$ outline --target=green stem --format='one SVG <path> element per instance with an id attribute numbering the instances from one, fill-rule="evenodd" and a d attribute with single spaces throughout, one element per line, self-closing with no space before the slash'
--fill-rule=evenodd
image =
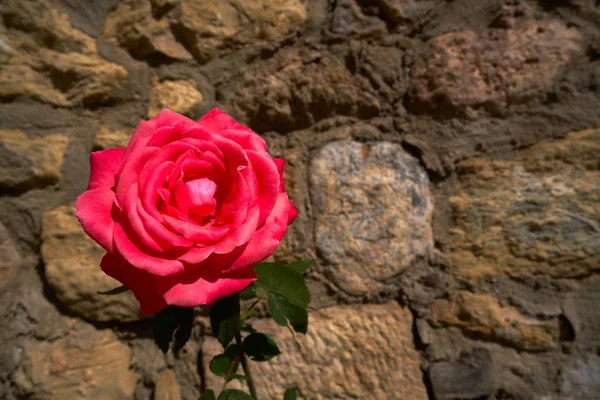
<path id="1" fill-rule="evenodd" d="M 241 335 L 239 328 L 238 329 L 235 336 L 236 342 L 240 356 L 240 360 L 243 368 L 244 373 L 247 378 L 247 382 L 250 393 L 253 400 L 258 400 L 256 390 L 249 366 L 244 352 L 243 347 Z"/>

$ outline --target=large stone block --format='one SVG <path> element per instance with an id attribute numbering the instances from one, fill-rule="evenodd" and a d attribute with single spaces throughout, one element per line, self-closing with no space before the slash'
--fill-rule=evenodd
<path id="1" fill-rule="evenodd" d="M 412 312 L 394 302 L 380 305 L 343 306 L 328 308 L 309 314 L 309 327 L 307 335 L 298 337 L 303 349 L 298 351 L 289 331 L 270 320 L 253 321 L 253 325 L 258 331 L 273 335 L 282 353 L 268 362 L 250 362 L 260 399 L 281 399 L 286 388 L 293 387 L 299 388 L 304 396 L 315 400 L 332 399 L 404 399 L 419 400 L 428 398 L 420 367 L 420 355 L 413 345 L 412 332 Z M 206 338 L 203 348 L 207 387 L 220 392 L 223 380 L 211 374 L 208 364 L 212 357 L 222 352 L 222 346 L 214 338 Z M 231 387 L 243 388 L 244 383 L 232 382 Z"/>
<path id="2" fill-rule="evenodd" d="M 317 152 L 310 165 L 311 197 L 316 221 L 315 238 L 316 246 L 326 263 L 327 273 L 334 283 L 348 293 L 357 295 L 379 291 L 385 287 L 385 281 L 397 275 L 411 265 L 418 257 L 427 255 L 433 244 L 431 225 L 433 206 L 429 188 L 429 179 L 417 160 L 405 152 L 400 145 L 388 142 L 366 144 L 350 141 L 337 141 L 326 145 Z"/>

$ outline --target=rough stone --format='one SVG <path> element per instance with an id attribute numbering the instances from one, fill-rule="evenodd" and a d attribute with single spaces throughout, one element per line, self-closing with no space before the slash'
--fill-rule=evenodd
<path id="1" fill-rule="evenodd" d="M 177 81 L 169 81 L 155 82 L 151 94 L 151 101 L 147 116 L 151 118 L 155 117 L 162 109 L 167 108 L 181 114 L 185 114 L 191 110 L 194 106 L 203 100 L 202 94 L 197 90 L 195 81 L 191 80 L 179 80 Z"/>
<path id="2" fill-rule="evenodd" d="M 17 274 L 17 268 L 22 264 L 22 257 L 15 242 L 11 237 L 8 231 L 4 225 L 0 222 L 0 290 L 3 290 L 10 285 Z"/>
<path id="3" fill-rule="evenodd" d="M 453 361 L 440 361 L 432 364 L 428 370 L 429 379 L 431 383 L 436 400 L 467 399 L 476 399 L 491 395 L 493 390 L 492 363 L 490 353 L 484 349 L 477 349 L 471 353 L 463 353 L 459 360 Z"/>
<path id="4" fill-rule="evenodd" d="M 154 400 L 181 400 L 180 392 L 176 377 L 173 371 L 169 369 L 167 369 L 160 372 L 156 378 L 154 396 Z"/>
<path id="5" fill-rule="evenodd" d="M 385 281 L 399 274 L 419 257 L 427 255 L 433 244 L 431 225 L 433 205 L 429 189 L 429 180 L 417 160 L 407 154 L 400 145 L 388 142 L 381 142 L 369 145 L 351 141 L 336 141 L 328 144 L 319 150 L 310 163 L 310 191 L 316 219 L 315 237 L 317 249 L 328 264 L 328 275 L 336 285 L 352 295 L 378 291 L 385 287 Z"/>
<path id="6" fill-rule="evenodd" d="M 307 18 L 304 2 L 300 0 L 285 0 L 281 1 L 265 0 L 209 0 L 178 0 L 166 1 L 133 0 L 120 3 L 108 17 L 105 30 L 105 36 L 110 42 L 117 43 L 127 49 L 137 58 L 157 54 L 175 59 L 188 59 L 190 52 L 199 62 L 206 62 L 224 48 L 250 44 L 254 45 L 268 43 L 286 37 L 298 30 Z"/>
<path id="7" fill-rule="evenodd" d="M 560 398 L 566 400 L 591 399 L 596 399 L 600 390 L 600 357 L 593 355 L 589 355 L 580 360 L 573 360 L 565 366 L 561 372 L 560 383 Z"/>
<path id="8" fill-rule="evenodd" d="M 600 248 L 598 239 L 600 214 L 600 165 L 598 155 L 600 151 L 600 129 L 570 133 L 564 140 L 541 143 L 520 153 L 515 160 L 493 162 L 477 159 L 462 162 L 457 167 L 460 183 L 455 196 L 450 199 L 454 224 L 449 230 L 450 264 L 457 274 L 466 279 L 502 274 L 521 276 L 529 274 L 546 274 L 552 277 L 571 277 L 584 276 L 600 268 Z"/>
<path id="9" fill-rule="evenodd" d="M 445 326 L 457 326 L 466 334 L 472 337 L 498 342 L 523 350 L 536 351 L 542 351 L 558 347 L 560 332 L 559 322 L 557 318 L 541 320 L 523 315 L 517 309 L 508 306 L 503 307 L 494 299 L 487 295 L 473 293 L 465 291 L 459 291 L 451 302 L 439 299 L 433 302 L 432 313 L 434 321 Z"/>
<path id="10" fill-rule="evenodd" d="M 77 331 L 71 332 L 68 336 L 52 342 L 42 342 L 26 339 L 23 349 L 23 360 L 16 374 L 16 382 L 31 398 L 45 400 L 81 399 L 126 400 L 132 399 L 137 378 L 129 369 L 130 361 L 130 350 L 128 346 L 120 342 L 111 330 L 97 331 L 91 327 L 78 326 Z"/>
<path id="11" fill-rule="evenodd" d="M 126 147 L 128 144 L 132 134 L 134 130 L 120 129 L 114 129 L 107 127 L 101 127 L 96 134 L 94 140 L 94 149 L 96 150 L 120 147 Z"/>
<path id="12" fill-rule="evenodd" d="M 582 38 L 579 32 L 557 21 L 537 21 L 515 29 L 490 29 L 486 37 L 469 30 L 445 34 L 432 39 L 421 60 L 416 63 L 412 73 L 411 106 L 417 109 L 428 109 L 461 114 L 465 114 L 468 107 L 484 107 L 494 114 L 512 104 L 526 102 L 540 93 L 549 90 L 568 64 L 574 59 L 583 55 Z"/>
<path id="13" fill-rule="evenodd" d="M 56 9 L 46 0 L 7 0 L 1 9 L 4 25 L 0 25 L 0 35 L 5 36 L 1 52 L 4 60 L 0 77 L 0 97 L 7 99 L 24 96 L 59 106 L 87 105 L 105 102 L 113 92 L 123 86 L 127 77 L 127 71 L 121 66 L 108 62 L 99 56 L 94 39 L 72 27 L 68 17 Z"/>
<path id="14" fill-rule="evenodd" d="M 230 101 L 234 112 L 252 128 L 258 132 L 276 131 L 280 133 L 286 133 L 292 130 L 306 128 L 323 119 L 336 114 L 365 118 L 376 116 L 380 109 L 380 104 L 372 89 L 363 78 L 351 74 L 342 63 L 337 60 L 318 53 L 302 54 L 294 49 L 272 59 L 256 71 L 250 71 L 244 74 L 239 89 L 233 91 L 228 87 L 221 91 L 222 96 Z"/>
<path id="15" fill-rule="evenodd" d="M 281 399 L 286 388 L 296 387 L 308 398 L 320 400 L 325 399 L 412 399 L 416 400 L 428 398 L 422 378 L 419 354 L 412 342 L 412 313 L 394 302 L 380 305 L 362 305 L 355 307 L 343 306 L 323 309 L 309 315 L 309 330 L 307 335 L 298 337 L 303 349 L 298 351 L 288 330 L 278 326 L 271 320 L 253 321 L 254 328 L 273 336 L 282 353 L 270 361 L 251 364 L 260 399 Z M 222 379 L 208 373 L 208 363 L 212 357 L 223 351 L 216 339 L 206 339 L 203 349 L 207 388 L 220 390 Z M 242 384 L 232 382 L 231 387 Z"/>
<path id="16" fill-rule="evenodd" d="M 64 162 L 64 154 L 69 142 L 67 137 L 58 134 L 54 134 L 36 138 L 31 138 L 20 130 L 0 130 L 0 154 L 2 154 L 0 164 L 0 186 L 15 187 L 26 186 L 38 183 L 45 184 L 57 182 L 62 178 L 61 170 Z"/>
<path id="17" fill-rule="evenodd" d="M 100 261 L 105 251 L 85 234 L 75 216 L 75 207 L 71 205 L 64 205 L 44 214 L 42 256 L 45 263 L 45 276 L 48 283 L 60 301 L 73 312 L 87 319 L 97 321 L 131 321 L 139 319 L 139 305 L 131 292 L 110 296 L 98 294 L 98 291 L 104 291 L 119 287 L 120 283 L 104 274 L 100 268 Z"/>

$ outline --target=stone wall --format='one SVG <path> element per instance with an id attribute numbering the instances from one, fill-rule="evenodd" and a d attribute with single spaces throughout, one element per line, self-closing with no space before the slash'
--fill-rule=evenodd
<path id="1" fill-rule="evenodd" d="M 600 385 L 600 2 L 589 0 L 4 0 L 0 8 L 0 316 L 0 399 L 82 399 L 195 400 L 203 389 L 219 386 L 206 367 L 219 345 L 207 335 L 206 317 L 198 312 L 192 340 L 181 353 L 164 357 L 152 342 L 150 322 L 139 319 L 136 300 L 129 294 L 104 298 L 96 293 L 118 285 L 97 268 L 103 251 L 84 235 L 74 217 L 73 200 L 87 187 L 89 152 L 126 144 L 135 124 L 167 107 L 196 119 L 216 105 L 265 137 L 272 154 L 287 159 L 286 183 L 301 214 L 274 255 L 274 260 L 317 259 L 308 276 L 314 306 L 302 352 L 296 351 L 288 332 L 263 319 L 256 324 L 274 335 L 285 353 L 271 362 L 253 365 L 263 399 L 281 399 L 285 387 L 295 386 L 314 399 L 598 399 Z"/>

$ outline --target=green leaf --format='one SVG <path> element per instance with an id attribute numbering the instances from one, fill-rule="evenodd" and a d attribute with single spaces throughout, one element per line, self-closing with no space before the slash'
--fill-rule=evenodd
<path id="1" fill-rule="evenodd" d="M 247 300 L 256 297 L 255 289 L 256 289 L 254 282 L 247 287 L 239 293 L 239 295 L 242 300 Z"/>
<path id="2" fill-rule="evenodd" d="M 288 320 L 294 331 L 304 334 L 308 333 L 307 332 L 308 324 L 308 313 L 306 309 L 290 303 L 283 297 L 279 295 L 275 294 L 275 297 L 281 305 Z"/>
<path id="3" fill-rule="evenodd" d="M 256 332 L 256 331 L 252 325 L 245 320 L 245 321 L 242 322 L 240 326 L 240 330 L 243 332 L 253 333 Z"/>
<path id="4" fill-rule="evenodd" d="M 129 291 L 129 287 L 128 289 L 127 287 L 123 285 L 109 290 L 107 291 L 98 291 L 97 294 L 104 295 L 116 295 Z"/>
<path id="5" fill-rule="evenodd" d="M 235 373 L 238 367 L 238 360 L 236 360 L 237 352 L 237 346 L 234 344 L 228 346 L 224 353 L 220 354 L 216 356 L 210 361 L 209 366 L 210 370 L 217 376 L 224 377 L 229 373 Z M 231 364 L 235 363 L 235 365 Z"/>
<path id="6" fill-rule="evenodd" d="M 252 400 L 252 398 L 246 393 L 240 390 L 236 389 L 228 389 L 224 391 L 219 395 L 218 400 Z"/>
<path id="7" fill-rule="evenodd" d="M 166 354 L 170 346 L 170 344 L 173 338 L 173 335 L 179 324 L 179 316 L 178 307 L 170 306 L 155 314 L 153 321 L 153 333 L 154 341 L 163 353 Z"/>
<path id="8" fill-rule="evenodd" d="M 198 400 L 216 400 L 216 399 L 214 391 L 209 389 L 210 390 L 205 391 Z"/>
<path id="9" fill-rule="evenodd" d="M 193 313 L 193 308 L 181 308 L 177 308 L 178 327 L 175 333 L 174 342 L 174 351 L 177 352 L 182 349 L 189 339 L 191 335 L 192 331 L 194 318 Z"/>
<path id="10" fill-rule="evenodd" d="M 293 388 L 289 388 L 285 391 L 283 400 L 296 400 L 297 398 L 297 389 Z"/>
<path id="11" fill-rule="evenodd" d="M 283 306 L 276 296 L 272 293 L 268 293 L 268 306 L 271 316 L 276 323 L 281 326 L 287 326 L 288 324 L 285 316 L 285 312 Z"/>
<path id="12" fill-rule="evenodd" d="M 243 348 L 245 353 L 254 361 L 267 361 L 280 354 L 279 348 L 273 338 L 265 334 L 259 333 L 253 333 L 246 337 L 243 342 Z"/>
<path id="13" fill-rule="evenodd" d="M 256 285 L 265 289 L 270 292 L 277 293 L 285 297 L 291 303 L 306 308 L 310 302 L 310 293 L 302 276 L 292 269 L 281 263 L 261 263 L 254 266 L 257 277 Z"/>
<path id="14" fill-rule="evenodd" d="M 212 329 L 215 336 L 225 349 L 234 337 L 240 321 L 240 306 L 238 293 L 230 296 L 220 299 L 213 305 L 210 311 L 210 320 Z"/>
<path id="15" fill-rule="evenodd" d="M 287 267 L 295 271 L 301 275 L 309 269 L 315 262 L 315 260 L 299 260 L 301 261 L 296 261 L 291 263 L 287 265 Z"/>

